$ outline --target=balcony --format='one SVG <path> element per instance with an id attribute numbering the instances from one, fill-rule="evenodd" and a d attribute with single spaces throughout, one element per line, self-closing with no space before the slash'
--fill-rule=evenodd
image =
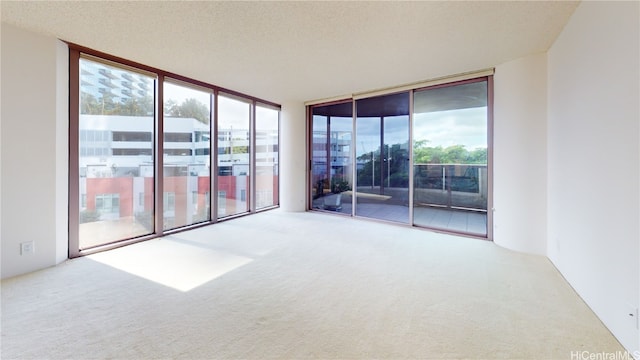
<path id="1" fill-rule="evenodd" d="M 415 164 L 414 169 L 413 212 L 413 225 L 481 236 L 487 236 L 487 172 L 486 165 L 470 164 Z M 408 173 L 404 176 L 382 178 L 382 185 L 377 177 L 374 184 L 361 178 L 361 184 L 357 185 L 355 193 L 349 183 L 344 186 L 337 187 L 340 176 L 332 176 L 332 185 L 325 179 L 316 180 L 316 185 L 313 189 L 313 208 L 316 209 L 401 223 L 408 223 L 410 218 Z M 355 194 L 356 200 L 356 210 L 353 209 L 353 198 Z"/>

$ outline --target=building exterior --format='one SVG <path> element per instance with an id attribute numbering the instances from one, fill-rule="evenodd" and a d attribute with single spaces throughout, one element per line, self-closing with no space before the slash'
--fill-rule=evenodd
<path id="1" fill-rule="evenodd" d="M 80 195 L 80 210 L 88 215 L 84 220 L 111 220 L 127 217 L 137 218 L 142 222 L 150 217 L 154 207 L 153 198 L 154 154 L 154 116 L 83 115 L 80 119 L 79 137 Z M 164 215 L 165 229 L 207 220 L 210 206 L 210 150 L 211 133 L 209 125 L 192 118 L 164 117 Z M 237 208 L 246 208 L 249 185 L 249 129 L 218 129 L 218 159 L 217 170 L 219 216 L 236 213 Z M 258 182 L 265 177 L 275 180 L 271 189 L 260 188 L 254 200 L 257 208 L 271 205 L 278 196 L 277 178 L 278 174 L 278 131 L 256 133 L 256 177 Z M 153 225 L 148 220 L 146 226 Z"/>
<path id="2" fill-rule="evenodd" d="M 115 67 L 105 66 L 103 63 L 91 61 L 83 61 L 82 65 L 81 74 L 84 80 L 82 84 L 82 92 L 90 95 L 97 99 L 104 97 L 102 96 L 110 97 L 114 101 L 120 103 L 133 98 L 141 98 L 153 93 L 154 87 L 153 81 L 149 78 L 140 74 Z"/>

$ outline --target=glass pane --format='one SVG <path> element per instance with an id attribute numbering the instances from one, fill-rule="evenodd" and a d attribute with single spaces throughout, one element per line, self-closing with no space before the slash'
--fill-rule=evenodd
<path id="1" fill-rule="evenodd" d="M 409 134 L 409 93 L 396 94 L 359 100 L 357 102 L 356 137 L 356 150 L 357 172 L 356 215 L 360 216 L 405 223 L 409 221 L 408 197 L 409 191 L 408 179 L 409 175 L 409 150 L 408 146 Z"/>
<path id="2" fill-rule="evenodd" d="M 352 213 L 352 176 L 353 163 L 351 159 L 352 139 L 352 102 L 318 107 L 313 108 L 312 127 L 313 125 L 312 143 L 312 205 L 314 209 L 333 211 L 348 214 Z"/>
<path id="3" fill-rule="evenodd" d="M 313 207 L 315 209 L 323 209 L 323 199 L 324 195 L 329 192 L 329 182 L 328 177 L 330 172 L 327 167 L 328 165 L 328 150 L 329 148 L 328 139 L 327 116 L 313 115 L 312 120 L 312 146 L 311 150 L 312 154 L 312 180 L 311 178 L 312 186 L 311 192 Z"/>
<path id="4" fill-rule="evenodd" d="M 154 232 L 153 219 L 154 207 L 153 194 L 154 174 L 153 145 L 155 119 L 154 108 L 154 97 L 155 79 L 144 75 L 85 59 L 80 59 L 79 173 L 81 207 L 79 223 L 79 248 L 84 249 L 152 233 Z"/>
<path id="5" fill-rule="evenodd" d="M 243 199 L 241 194 L 249 189 L 250 173 L 250 165 L 249 161 L 251 104 L 224 96 L 218 96 L 218 176 L 218 218 L 244 213 L 250 211 L 248 198 Z"/>
<path id="6" fill-rule="evenodd" d="M 414 152 L 414 221 L 416 225 L 481 235 L 487 235 L 487 81 L 438 88 L 416 92 L 414 98 L 413 148 Z"/>
<path id="7" fill-rule="evenodd" d="M 163 182 L 166 201 L 163 211 L 163 229 L 170 229 L 210 220 L 207 196 L 210 190 L 210 121 L 211 113 L 209 93 L 171 83 L 164 82 L 164 135 L 164 157 Z"/>
<path id="8" fill-rule="evenodd" d="M 260 209 L 278 204 L 278 148 L 279 111 L 274 109 L 258 106 L 256 108 L 256 152 L 255 156 L 256 162 L 256 209 Z"/>

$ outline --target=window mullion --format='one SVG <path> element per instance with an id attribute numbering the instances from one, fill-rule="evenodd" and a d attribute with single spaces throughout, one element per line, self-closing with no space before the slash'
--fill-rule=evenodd
<path id="1" fill-rule="evenodd" d="M 162 236 L 164 225 L 164 215 L 164 141 L 163 137 L 164 131 L 164 113 L 163 109 L 164 99 L 163 92 L 164 76 L 159 75 L 156 84 L 156 112 L 155 157 L 155 192 L 154 190 L 155 198 L 154 216 L 155 224 L 155 233 Z"/>

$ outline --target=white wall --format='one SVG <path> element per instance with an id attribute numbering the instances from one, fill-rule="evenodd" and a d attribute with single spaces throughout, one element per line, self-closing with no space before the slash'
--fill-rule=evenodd
<path id="1" fill-rule="evenodd" d="M 3 190 L 2 183 L 2 137 L 2 115 L 0 111 L 0 261 L 1 261 L 3 252 L 2 247 L 2 218 L 3 220 L 2 213 L 3 202 L 2 197 Z M 2 107 L 1 105 L 2 101 L 2 86 L 0 86 L 0 110 Z M 0 55 L 0 78 L 1 78 L 2 69 L 1 66 L 2 60 Z M 2 30 L 0 27 L 0 38 L 1 36 Z M 1 56 L 2 50 L 0 47 L 0 54 Z M 0 268 L 0 279 L 2 273 Z M 0 44 L 2 43 L 0 39 Z M 1 267 L 1 262 L 0 264 Z"/>
<path id="2" fill-rule="evenodd" d="M 640 113 L 639 2 L 582 2 L 548 53 L 548 256 L 579 294 L 628 350 L 634 351 L 640 348 L 637 320 L 627 315 L 638 307 L 640 288 L 639 248 L 640 230 L 639 226 L 640 210 L 640 162 L 639 133 Z"/>
<path id="3" fill-rule="evenodd" d="M 499 65 L 495 68 L 494 83 L 494 181 L 494 242 L 509 249 L 542 255 L 546 254 L 546 203 L 547 182 L 546 166 L 547 156 L 546 130 L 547 108 L 546 53 L 540 53 Z"/>
<path id="4" fill-rule="evenodd" d="M 1 30 L 1 69 L 2 77 L 1 104 L 2 129 L 0 142 L 1 152 L 1 220 L 2 226 L 0 235 L 2 252 L 1 274 L 4 278 L 54 265 L 67 257 L 67 188 L 68 158 L 67 151 L 68 137 L 67 133 L 68 115 L 68 53 L 64 44 L 54 38 L 37 35 L 3 23 Z M 34 240 L 35 254 L 20 256 L 20 243 Z"/>
<path id="5" fill-rule="evenodd" d="M 69 185 L 68 181 L 69 175 L 69 84 L 69 51 L 67 45 L 61 41 L 56 41 L 56 117 L 55 126 L 56 130 L 55 153 L 56 162 L 55 187 L 56 191 L 55 208 L 56 217 L 55 221 L 56 227 L 56 263 L 60 263 L 68 258 L 68 191 Z"/>
<path id="6" fill-rule="evenodd" d="M 280 196 L 281 208 L 286 211 L 297 212 L 305 211 L 306 183 L 305 177 L 306 165 L 306 110 L 303 103 L 294 102 L 282 104 L 281 115 L 280 177 Z"/>

